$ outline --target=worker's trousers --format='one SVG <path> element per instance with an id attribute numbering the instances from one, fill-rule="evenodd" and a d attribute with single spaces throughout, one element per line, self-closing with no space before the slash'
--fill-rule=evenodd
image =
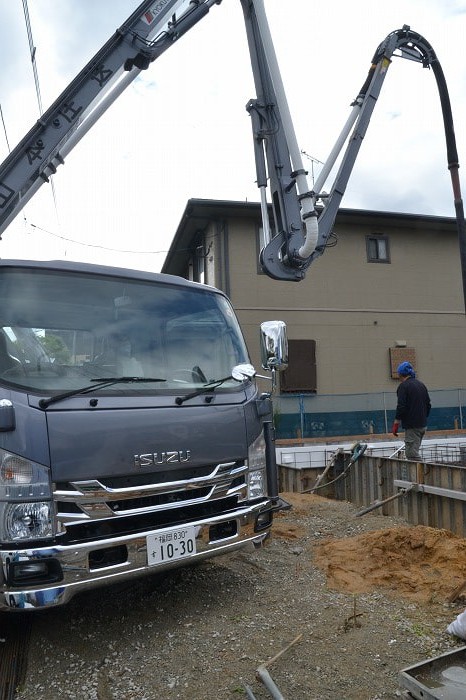
<path id="1" fill-rule="evenodd" d="M 419 451 L 421 443 L 426 431 L 426 427 L 422 428 L 407 428 L 405 431 L 405 451 L 406 459 L 411 460 L 420 460 L 420 455 Z"/>

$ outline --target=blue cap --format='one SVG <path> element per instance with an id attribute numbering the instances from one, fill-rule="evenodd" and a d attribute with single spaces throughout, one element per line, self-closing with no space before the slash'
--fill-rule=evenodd
<path id="1" fill-rule="evenodd" d="M 410 376 L 415 377 L 415 372 L 413 367 L 410 362 L 405 361 L 400 364 L 397 369 L 397 373 L 401 376 L 405 377 Z"/>

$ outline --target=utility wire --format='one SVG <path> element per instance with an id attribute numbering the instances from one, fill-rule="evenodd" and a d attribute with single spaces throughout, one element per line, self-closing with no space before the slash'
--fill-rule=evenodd
<path id="1" fill-rule="evenodd" d="M 43 116 L 43 110 L 37 66 L 36 61 L 36 48 L 34 44 L 30 19 L 27 0 L 22 0 L 24 14 L 28 38 L 31 62 L 33 71 L 36 94 L 40 116 Z M 57 220 L 59 220 L 56 195 L 54 184 L 53 177 L 50 177 L 50 182 L 52 190 L 52 193 Z"/>
<path id="2" fill-rule="evenodd" d="M 28 38 L 29 44 L 31 61 L 32 65 L 35 84 L 36 92 L 40 115 L 42 116 L 43 112 L 42 102 L 40 90 L 39 80 L 36 61 L 35 58 L 36 48 L 34 45 L 31 26 L 27 2 L 27 0 L 23 0 L 23 8 L 25 19 Z"/>
<path id="3" fill-rule="evenodd" d="M 4 120 L 2 108 L 0 103 L 0 114 L 4 132 L 6 144 L 7 144 L 7 148 L 9 153 L 11 153 L 11 150 L 8 138 L 5 121 Z"/>
<path id="4" fill-rule="evenodd" d="M 102 245 L 81 242 L 74 239 L 63 236 L 43 228 L 32 223 L 30 223 L 30 227 L 42 232 L 65 241 L 79 245 L 92 248 L 97 248 L 114 252 L 137 254 L 162 254 L 167 253 L 167 250 L 161 250 L 157 251 L 151 250 L 142 250 L 138 251 L 107 247 Z"/>

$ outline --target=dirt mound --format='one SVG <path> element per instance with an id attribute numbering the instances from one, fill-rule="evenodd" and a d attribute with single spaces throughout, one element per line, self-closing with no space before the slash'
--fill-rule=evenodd
<path id="1" fill-rule="evenodd" d="M 466 539 L 456 536 L 449 531 L 422 526 L 411 526 L 402 524 L 380 529 L 378 524 L 383 524 L 384 517 L 371 515 L 363 517 L 365 528 L 372 517 L 372 531 L 336 539 L 325 525 L 328 520 L 335 521 L 335 515 L 338 511 L 343 519 L 346 515 L 346 529 L 348 533 L 357 529 L 363 520 L 354 518 L 353 506 L 312 494 L 287 493 L 282 495 L 292 506 L 292 517 L 285 511 L 277 517 L 274 523 L 274 536 L 290 541 L 299 540 L 310 519 L 316 523 L 319 518 L 320 526 L 311 541 L 311 547 L 313 563 L 326 574 L 328 586 L 339 591 L 353 593 L 363 593 L 382 588 L 420 603 L 436 602 L 445 603 L 454 591 L 466 583 Z M 462 594 L 466 597 L 466 584 Z"/>
<path id="2" fill-rule="evenodd" d="M 326 574 L 329 586 L 335 589 L 353 593 L 367 592 L 382 587 L 419 602 L 446 601 L 455 589 L 466 581 L 466 540 L 446 531 L 423 526 L 409 527 L 400 526 L 371 532 L 344 539 L 328 539 L 314 546 L 314 563 Z"/>

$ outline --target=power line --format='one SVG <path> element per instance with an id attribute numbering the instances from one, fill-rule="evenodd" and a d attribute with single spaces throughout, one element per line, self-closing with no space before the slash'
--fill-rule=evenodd
<path id="1" fill-rule="evenodd" d="M 27 0 L 23 0 L 23 7 L 30 51 L 30 54 L 35 84 L 36 92 L 40 115 L 42 116 L 43 112 L 39 81 L 36 60 L 35 61 L 36 48 L 34 45 L 31 26 L 27 2 Z"/>
<path id="2" fill-rule="evenodd" d="M 9 154 L 11 151 L 11 150 L 8 138 L 5 121 L 4 120 L 2 108 L 0 103 L 0 114 L 4 132 L 6 142 Z"/>
<path id="3" fill-rule="evenodd" d="M 29 225 L 34 229 L 60 239 L 61 240 L 75 244 L 91 248 L 96 248 L 119 253 L 142 254 L 164 254 L 168 252 L 167 250 L 161 250 L 157 251 L 151 250 L 141 250 L 139 251 L 108 247 L 101 245 L 81 242 L 74 239 L 63 236 L 43 228 L 35 224 L 30 223 Z"/>
<path id="4" fill-rule="evenodd" d="M 31 61 L 35 85 L 36 94 L 40 116 L 43 116 L 43 110 L 37 66 L 36 61 L 36 48 L 34 44 L 30 19 L 27 0 L 23 0 L 23 9 L 27 31 L 30 54 Z M 50 181 L 56 216 L 59 222 L 56 194 L 53 177 L 50 177 Z"/>

